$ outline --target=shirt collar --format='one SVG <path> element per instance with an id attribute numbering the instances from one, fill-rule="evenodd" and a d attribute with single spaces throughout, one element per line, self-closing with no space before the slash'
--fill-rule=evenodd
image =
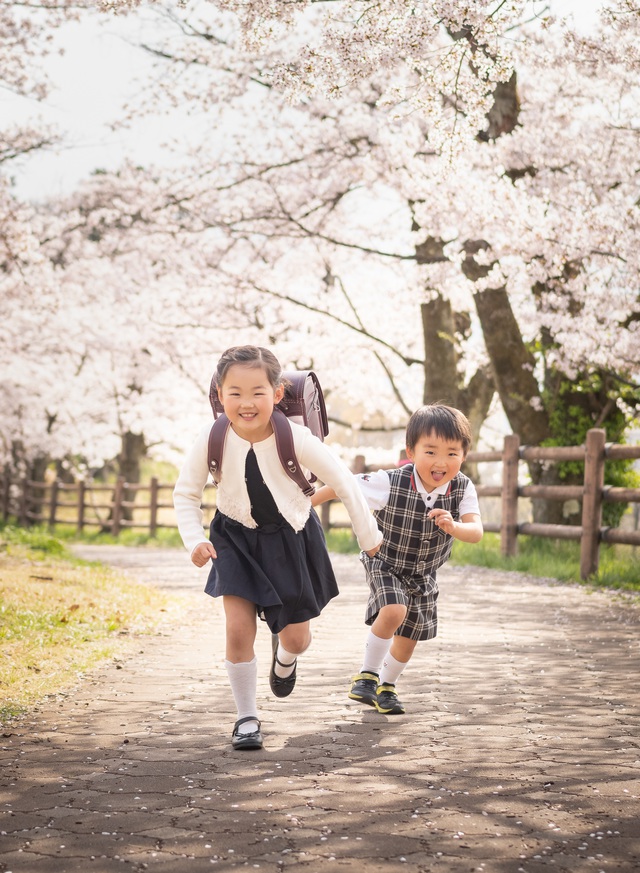
<path id="1" fill-rule="evenodd" d="M 416 489 L 424 498 L 433 495 L 446 495 L 451 485 L 451 479 L 429 492 L 425 488 L 420 478 L 414 468 L 412 479 Z"/>

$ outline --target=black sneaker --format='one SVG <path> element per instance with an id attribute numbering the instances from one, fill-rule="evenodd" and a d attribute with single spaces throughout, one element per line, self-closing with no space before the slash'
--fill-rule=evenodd
<path id="1" fill-rule="evenodd" d="M 399 700 L 395 691 L 395 684 L 386 683 L 377 686 L 375 702 L 376 709 L 383 714 L 404 714 L 405 710 L 404 706 Z"/>
<path id="2" fill-rule="evenodd" d="M 363 703 L 374 706 L 376 705 L 376 691 L 379 680 L 378 674 L 371 672 L 363 672 L 356 675 L 352 678 L 352 682 L 348 697 Z"/>

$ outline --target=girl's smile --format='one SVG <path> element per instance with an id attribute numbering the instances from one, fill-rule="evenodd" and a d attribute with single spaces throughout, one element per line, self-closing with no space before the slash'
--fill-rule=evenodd
<path id="1" fill-rule="evenodd" d="M 253 443 L 266 439 L 272 434 L 271 416 L 275 405 L 281 400 L 285 389 L 281 384 L 276 388 L 272 387 L 264 367 L 239 364 L 233 364 L 227 371 L 223 383 L 218 389 L 219 398 L 235 432 L 242 438 Z"/>

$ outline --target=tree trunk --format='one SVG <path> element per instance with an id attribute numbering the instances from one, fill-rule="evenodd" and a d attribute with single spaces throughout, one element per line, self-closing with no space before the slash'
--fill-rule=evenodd
<path id="1" fill-rule="evenodd" d="M 438 295 L 421 305 L 421 311 L 425 354 L 424 375 L 423 403 L 441 402 L 457 407 L 459 391 L 459 379 L 457 355 L 455 345 L 455 332 L 454 315 L 450 302 Z"/>
<path id="2" fill-rule="evenodd" d="M 141 477 L 141 461 L 146 455 L 148 448 L 143 434 L 136 434 L 128 430 L 121 436 L 121 450 L 117 458 L 119 476 L 123 477 L 126 483 L 139 484 Z M 122 507 L 120 518 L 125 521 L 131 521 L 133 517 L 133 507 Z M 136 490 L 125 488 L 123 492 L 123 500 L 131 503 L 135 502 Z M 111 510 L 107 523 L 102 528 L 104 532 L 109 532 L 111 528 L 110 522 L 114 518 Z"/>
<path id="3" fill-rule="evenodd" d="M 126 483 L 139 484 L 141 477 L 141 461 L 146 456 L 147 446 L 143 434 L 138 434 L 127 431 L 122 436 L 121 452 L 118 457 L 119 474 L 123 477 Z M 124 501 L 131 502 L 135 501 L 136 491 L 124 488 Z M 129 507 L 123 507 L 122 519 L 131 521 L 133 517 L 133 510 Z"/>
<path id="4" fill-rule="evenodd" d="M 506 415 L 513 430 L 530 444 L 537 445 L 549 436 L 549 424 L 547 414 L 543 407 L 538 384 L 534 374 L 536 360 L 523 341 L 519 327 L 512 310 L 508 294 L 504 286 L 477 292 L 474 296 L 477 311 L 482 328 L 486 348 L 492 365 L 496 387 Z"/>
<path id="5" fill-rule="evenodd" d="M 472 444 L 477 445 L 480 431 L 489 410 L 495 391 L 491 367 L 486 366 L 477 370 L 468 384 L 463 386 L 459 366 L 458 337 L 469 322 L 467 314 L 455 313 L 449 301 L 437 294 L 421 306 L 425 355 L 423 403 L 439 401 L 460 409 L 469 419 L 472 435 Z M 467 465 L 465 470 L 474 481 L 480 482 L 477 465 Z"/>

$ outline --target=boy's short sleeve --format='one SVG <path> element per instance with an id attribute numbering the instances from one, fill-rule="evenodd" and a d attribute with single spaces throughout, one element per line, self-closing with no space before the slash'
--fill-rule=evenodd
<path id="1" fill-rule="evenodd" d="M 459 506 L 459 513 L 460 517 L 469 514 L 473 514 L 480 515 L 480 508 L 476 489 L 472 481 L 468 480 L 464 493 Z"/>
<path id="2" fill-rule="evenodd" d="M 375 510 L 381 509 L 387 504 L 390 493 L 390 480 L 385 470 L 378 470 L 377 472 L 361 474 L 357 474 L 355 478 L 362 493 L 370 509 Z"/>

